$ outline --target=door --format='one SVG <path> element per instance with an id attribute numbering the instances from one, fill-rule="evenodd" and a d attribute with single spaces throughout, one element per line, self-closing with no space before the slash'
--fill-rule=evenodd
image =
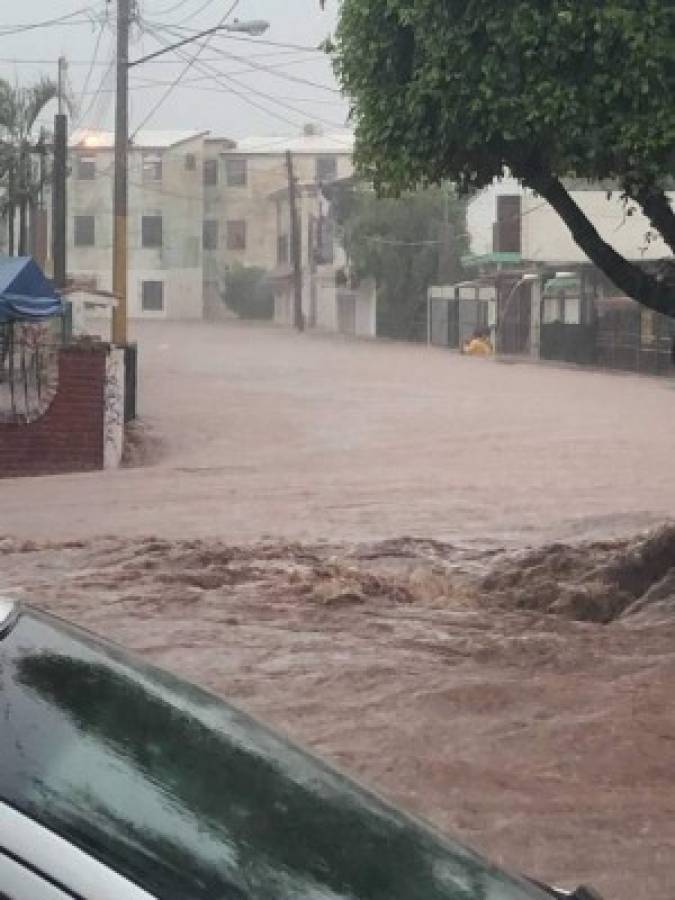
<path id="1" fill-rule="evenodd" d="M 356 296 L 352 293 L 342 292 L 337 296 L 338 306 L 338 331 L 342 334 L 353 336 L 356 334 Z"/>

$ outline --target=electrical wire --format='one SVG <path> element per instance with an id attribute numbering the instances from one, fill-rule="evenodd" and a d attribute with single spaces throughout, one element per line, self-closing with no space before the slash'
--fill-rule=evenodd
<path id="1" fill-rule="evenodd" d="M 100 28 L 95 45 L 90 65 L 85 78 L 78 105 L 81 106 L 87 93 L 88 88 L 90 83 L 93 71 L 98 57 L 98 53 L 105 29 L 106 22 L 103 22 Z"/>
<path id="2" fill-rule="evenodd" d="M 230 75 L 225 75 L 215 68 L 197 63 L 198 70 L 207 72 L 219 78 L 224 78 L 230 85 L 229 90 L 233 93 L 237 93 L 232 86 L 233 85 L 241 91 L 240 96 L 244 96 L 244 92 L 275 103 L 280 107 L 288 111 L 296 114 L 300 116 L 304 119 L 307 115 L 306 111 L 282 100 L 273 101 L 269 94 L 259 90 L 242 85 L 238 80 Z M 344 124 L 335 122 L 314 116 L 317 121 L 332 128 L 343 128 Z M 238 60 L 246 59 L 239 57 Z"/>
<path id="3" fill-rule="evenodd" d="M 38 29 L 52 27 L 56 25 L 73 25 L 88 24 L 92 22 L 93 15 L 95 11 L 93 7 L 84 7 L 69 14 L 56 18 L 33 23 L 24 24 L 13 26 L 7 26 L 0 29 L 0 36 L 6 36 L 18 34 Z M 78 19 L 76 18 L 85 14 L 86 18 Z"/>
<path id="4" fill-rule="evenodd" d="M 272 67 L 259 63 L 249 62 L 249 58 L 240 56 L 225 50 L 218 51 L 223 58 L 229 60 L 233 60 L 247 65 L 254 69 L 271 74 L 276 77 L 296 83 L 322 90 L 337 95 L 342 95 L 339 89 L 304 78 L 296 76 L 276 70 Z M 171 32 L 171 27 L 167 27 L 165 30 Z M 201 43 L 197 39 L 194 43 Z M 216 37 L 219 35 L 214 35 L 210 37 Z"/>
<path id="5" fill-rule="evenodd" d="M 132 137 L 153 117 L 160 107 L 165 102 L 187 73 L 196 62 L 204 49 L 208 46 L 208 42 L 205 44 L 201 44 L 196 54 L 190 59 L 172 84 L 163 94 L 135 130 L 131 136 Z M 242 0 L 233 0 L 227 11 L 220 21 L 220 25 L 224 24 L 236 9 Z"/>
<path id="6" fill-rule="evenodd" d="M 325 55 L 325 51 L 319 46 L 304 45 L 293 43 L 283 42 L 279 42 L 267 39 L 232 33 L 222 33 L 217 35 L 221 39 L 276 47 L 318 54 Z M 199 34 L 199 30 L 195 29 L 189 29 L 177 24 L 157 22 L 153 20 L 145 20 L 146 24 L 150 26 L 156 30 L 169 29 L 186 33 Z"/>
<path id="7" fill-rule="evenodd" d="M 191 0 L 179 0 L 176 3 L 166 9 L 162 10 L 157 10 L 156 13 L 158 15 L 170 15 L 179 9 Z"/>
<path id="8" fill-rule="evenodd" d="M 237 96 L 249 105 L 259 110 L 276 119 L 292 126 L 297 129 L 301 124 L 284 115 L 269 109 L 258 102 L 250 99 L 244 92 L 230 85 L 225 85 L 232 94 Z M 192 57 L 192 64 L 196 66 L 199 71 L 205 72 L 211 76 L 218 84 L 223 85 L 223 78 L 227 81 L 232 81 L 231 76 L 225 76 L 217 70 L 205 65 L 202 62 L 196 63 Z M 187 58 L 180 50 L 176 50 L 177 54 Z M 161 39 L 155 35 L 155 38 L 161 42 Z"/>

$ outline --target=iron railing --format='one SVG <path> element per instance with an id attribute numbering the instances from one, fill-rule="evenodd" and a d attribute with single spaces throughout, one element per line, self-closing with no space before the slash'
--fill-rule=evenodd
<path id="1" fill-rule="evenodd" d="M 63 342 L 62 322 L 59 317 L 43 323 L 12 322 L 0 324 L 0 422 L 32 422 L 44 414 L 55 394 L 58 384 L 58 354 Z"/>

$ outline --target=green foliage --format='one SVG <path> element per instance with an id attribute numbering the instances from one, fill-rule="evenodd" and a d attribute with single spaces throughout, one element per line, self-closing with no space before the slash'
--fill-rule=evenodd
<path id="1" fill-rule="evenodd" d="M 4 79 L 0 79 L 0 184 L 5 188 L 0 206 L 0 214 L 13 216 L 16 205 L 25 210 L 35 199 L 39 190 L 39 184 L 32 171 L 31 153 L 43 151 L 46 139 L 44 129 L 38 136 L 34 134 L 37 119 L 48 104 L 58 96 L 58 86 L 49 79 L 43 78 L 30 87 L 14 87 Z M 25 244 L 25 233 L 19 244 Z M 25 252 L 25 247 L 20 247 L 20 252 Z"/>
<path id="2" fill-rule="evenodd" d="M 648 273 L 616 252 L 603 240 L 560 181 L 571 176 L 592 181 L 610 179 L 642 207 L 652 226 L 675 252 L 675 213 L 666 195 L 675 167 L 675 4 L 661 0 L 381 0 L 343 0 L 337 33 L 331 45 L 335 70 L 352 104 L 358 171 L 375 185 L 378 193 L 392 193 L 449 180 L 466 190 L 484 187 L 508 170 L 554 206 L 587 256 L 623 291 L 656 311 L 675 316 L 675 290 L 667 277 Z"/>
<path id="3" fill-rule="evenodd" d="M 227 306 L 241 318 L 248 319 L 272 319 L 274 314 L 274 293 L 265 270 L 257 267 L 234 266 L 227 272 L 225 288 L 223 299 Z"/>
<path id="4" fill-rule="evenodd" d="M 616 177 L 624 187 L 659 181 L 673 170 L 675 138 L 675 8 L 662 0 L 512 0 L 344 0 L 336 41 L 335 67 L 352 104 L 357 130 L 357 156 L 362 169 L 381 187 L 397 190 L 446 178 L 464 186 L 483 187 L 507 167 L 520 174 L 535 166 L 554 173 L 594 179 Z"/>
<path id="5" fill-rule="evenodd" d="M 352 275 L 359 279 L 369 277 L 376 280 L 378 291 L 378 334 L 402 338 L 422 338 L 424 330 L 426 294 L 428 286 L 441 280 L 453 281 L 461 278 L 461 257 L 466 249 L 466 205 L 446 189 L 433 189 L 405 194 L 399 198 L 377 198 L 370 188 L 355 182 L 337 183 L 326 190 L 332 202 L 331 208 L 341 231 L 341 240 L 348 256 Z M 448 215 L 447 227 L 445 223 L 446 202 Z"/>

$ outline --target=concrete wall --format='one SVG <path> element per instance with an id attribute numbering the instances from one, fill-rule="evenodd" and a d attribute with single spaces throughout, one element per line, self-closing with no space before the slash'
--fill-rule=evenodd
<path id="1" fill-rule="evenodd" d="M 108 350 L 107 344 L 84 347 L 74 345 L 61 349 L 59 359 L 59 381 L 55 396 L 42 417 L 29 424 L 16 423 L 0 424 L 0 477 L 26 476 L 101 469 L 104 462 L 104 396 Z"/>

